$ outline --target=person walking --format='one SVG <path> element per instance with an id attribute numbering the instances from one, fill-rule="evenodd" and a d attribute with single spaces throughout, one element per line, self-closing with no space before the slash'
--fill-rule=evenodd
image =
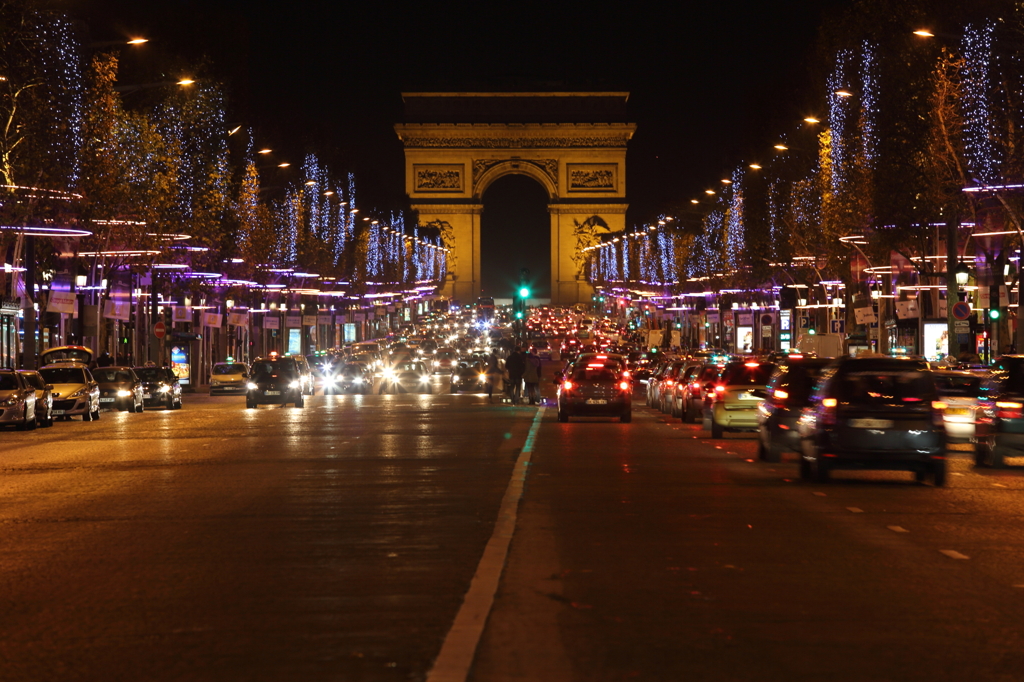
<path id="1" fill-rule="evenodd" d="M 516 346 L 513 351 L 506 360 L 505 365 L 508 374 L 510 385 L 509 393 L 513 405 L 518 404 L 522 396 L 522 391 L 523 377 L 526 367 L 526 359 L 521 346 Z"/>
<path id="2" fill-rule="evenodd" d="M 526 391 L 530 405 L 535 405 L 540 401 L 539 384 L 541 379 L 542 363 L 541 358 L 529 350 L 525 357 L 525 364 L 523 378 L 526 385 Z"/>
<path id="3" fill-rule="evenodd" d="M 504 371 L 497 355 L 493 348 L 488 357 L 486 370 L 489 402 L 493 402 L 493 394 L 496 387 L 499 391 L 499 394 L 502 389 L 501 382 Z"/>

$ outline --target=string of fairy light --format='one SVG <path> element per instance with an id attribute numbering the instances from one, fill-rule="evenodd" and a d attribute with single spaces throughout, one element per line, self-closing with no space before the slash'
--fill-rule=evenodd
<path id="1" fill-rule="evenodd" d="M 964 62 L 963 73 L 964 142 L 965 152 L 976 180 L 983 185 L 995 184 L 999 177 L 999 157 L 995 142 L 993 107 L 991 99 L 993 47 L 995 22 L 987 22 L 977 25 L 969 25 L 964 32 L 962 51 Z"/>

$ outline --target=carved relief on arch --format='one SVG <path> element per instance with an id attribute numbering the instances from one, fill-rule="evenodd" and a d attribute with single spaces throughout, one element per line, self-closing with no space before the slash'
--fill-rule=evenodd
<path id="1" fill-rule="evenodd" d="M 473 195 L 480 199 L 489 185 L 499 178 L 511 174 L 520 174 L 532 177 L 542 184 L 549 193 L 549 197 L 553 198 L 558 196 L 558 159 L 519 159 L 475 159 L 472 166 L 473 182 Z"/>

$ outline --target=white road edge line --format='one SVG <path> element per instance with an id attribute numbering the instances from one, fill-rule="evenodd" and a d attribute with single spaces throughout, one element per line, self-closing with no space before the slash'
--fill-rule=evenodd
<path id="1" fill-rule="evenodd" d="M 496 523 L 460 608 L 426 679 L 427 682 L 464 682 L 468 677 L 501 577 L 516 524 L 518 508 L 522 495 L 535 439 L 546 409 L 539 408 L 516 463 L 509 483 L 500 506 Z"/>

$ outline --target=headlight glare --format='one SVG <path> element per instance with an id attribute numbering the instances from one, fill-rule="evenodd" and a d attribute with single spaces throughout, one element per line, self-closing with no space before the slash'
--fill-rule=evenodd
<path id="1" fill-rule="evenodd" d="M 246 385 L 248 390 L 257 390 L 258 388 L 257 384 L 253 382 L 248 382 Z"/>
<path id="2" fill-rule="evenodd" d="M 116 392 L 117 397 L 122 397 L 122 398 L 131 396 L 132 394 L 133 393 L 129 390 L 121 389 Z"/>

